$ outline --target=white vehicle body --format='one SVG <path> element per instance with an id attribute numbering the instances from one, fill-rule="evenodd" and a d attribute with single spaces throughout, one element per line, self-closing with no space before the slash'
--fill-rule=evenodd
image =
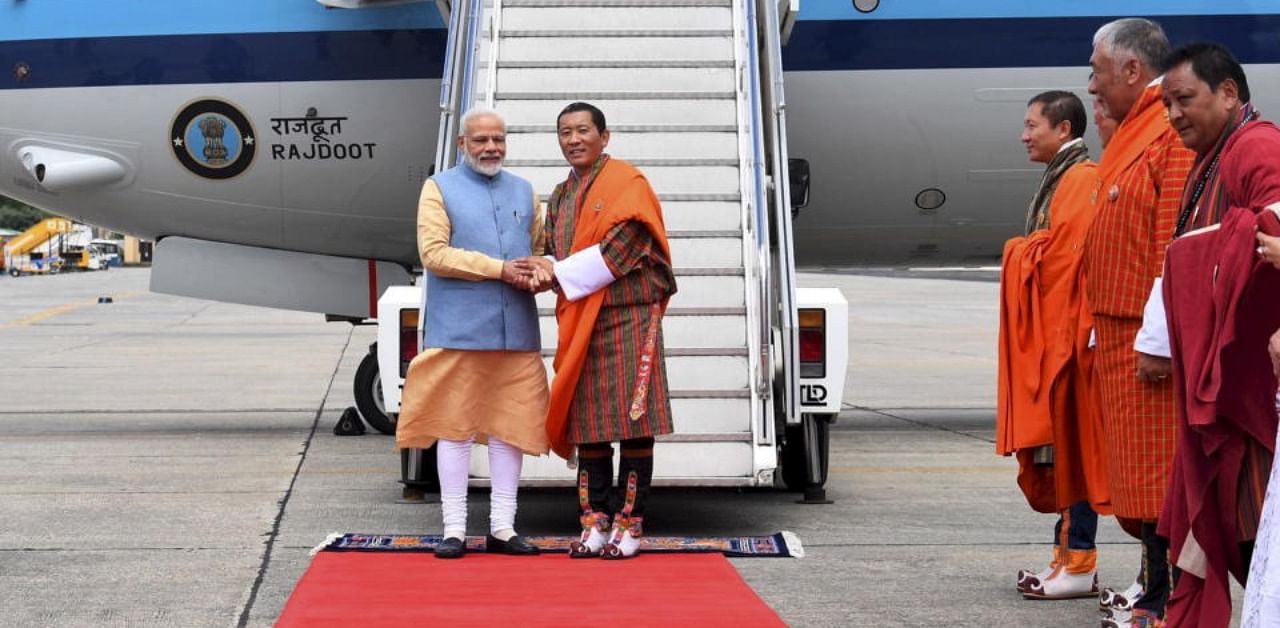
<path id="1" fill-rule="evenodd" d="M 698 456 L 689 456 L 685 450 L 659 446 L 655 448 L 655 480 L 658 484 L 756 486 L 773 486 L 780 483 L 778 448 L 771 435 L 758 428 L 753 432 L 750 449 L 720 448 L 713 444 L 703 444 Z M 820 373 L 808 376 L 802 371 L 786 380 L 792 391 L 791 397 L 799 400 L 801 412 L 829 419 L 842 410 L 845 373 L 848 361 L 848 303 L 838 290 L 829 288 L 798 289 L 797 308 L 803 312 L 819 312 L 826 323 L 821 329 L 823 347 Z M 383 411 L 393 416 L 399 413 L 407 364 L 402 358 L 418 353 L 422 337 L 419 312 L 422 301 L 421 289 L 415 286 L 396 286 L 388 289 L 378 301 L 377 363 L 379 368 Z M 575 475 L 565 462 L 552 454 L 544 457 L 526 457 L 521 482 L 528 484 L 571 484 Z M 472 455 L 471 475 L 476 484 L 484 484 L 488 477 L 487 456 Z M 553 329 L 547 330 L 545 325 L 541 344 L 548 353 L 557 344 Z M 400 324 L 407 319 L 419 324 L 406 328 Z M 549 379 L 553 374 L 550 357 L 546 360 Z M 800 425 L 803 417 L 797 416 L 793 424 Z M 551 298 L 544 296 L 539 301 L 548 304 Z M 405 343 L 413 343 L 407 353 Z"/>

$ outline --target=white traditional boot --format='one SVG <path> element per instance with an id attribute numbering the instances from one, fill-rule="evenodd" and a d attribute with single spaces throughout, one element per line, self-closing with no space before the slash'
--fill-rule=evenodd
<path id="1" fill-rule="evenodd" d="M 1134 605 L 1144 592 L 1142 582 L 1136 581 L 1127 588 L 1118 591 L 1109 587 L 1103 589 L 1099 596 L 1099 610 L 1108 616 L 1114 616 L 1118 613 L 1131 611 Z"/>
<path id="2" fill-rule="evenodd" d="M 610 533 L 608 542 L 605 546 L 602 557 L 607 560 L 632 558 L 638 552 L 641 541 L 643 519 L 620 513 L 614 517 L 613 527 Z"/>
<path id="3" fill-rule="evenodd" d="M 1045 578 L 1034 576 L 1027 579 L 1023 593 L 1024 597 L 1030 599 L 1055 600 L 1091 597 L 1097 597 L 1099 593 L 1096 570 L 1096 550 L 1074 550 L 1066 549 L 1064 553 L 1064 560 Z"/>
<path id="4" fill-rule="evenodd" d="M 1053 545 L 1053 557 L 1049 565 L 1038 573 L 1023 569 L 1017 572 L 1017 576 L 1016 587 L 1019 593 L 1024 592 L 1028 581 L 1032 578 L 1037 578 L 1040 582 L 1046 580 L 1061 563 L 1062 560 L 1061 549 L 1058 545 Z"/>
<path id="5" fill-rule="evenodd" d="M 609 538 L 609 517 L 604 513 L 597 513 L 588 511 L 579 518 L 583 529 L 579 540 L 571 542 L 569 554 L 571 558 L 600 557 Z"/>
<path id="6" fill-rule="evenodd" d="M 604 546 L 603 558 L 613 560 L 631 558 L 638 552 L 640 544 L 640 538 L 643 534 L 643 518 L 631 516 L 636 503 L 638 491 L 636 471 L 628 472 L 624 505 L 622 511 L 614 516 L 612 529 L 610 533 L 608 543 Z"/>
<path id="7" fill-rule="evenodd" d="M 578 494 L 581 511 L 580 522 L 583 530 L 579 539 L 570 543 L 569 554 L 571 558 L 589 558 L 601 556 L 609 537 L 609 517 L 606 513 L 594 511 L 591 504 L 591 474 L 584 463 L 579 472 Z M 610 474 L 612 470 L 611 461 L 606 461 Z M 595 460 L 584 460 L 586 464 Z M 599 473 L 601 469 L 594 470 Z"/>

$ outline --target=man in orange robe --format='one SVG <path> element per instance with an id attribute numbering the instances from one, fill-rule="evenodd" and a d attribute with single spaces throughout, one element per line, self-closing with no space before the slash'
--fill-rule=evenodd
<path id="1" fill-rule="evenodd" d="M 1053 561 L 1040 573 L 1019 572 L 1018 589 L 1026 598 L 1061 599 L 1098 596 L 1095 543 L 1098 511 L 1108 512 L 1107 480 L 1091 373 L 1092 354 L 1087 345 L 1093 322 L 1085 304 L 1081 274 L 1081 248 L 1095 210 L 1091 199 L 1097 185 L 1095 168 L 1082 137 L 1088 120 L 1081 100 L 1069 91 L 1051 91 L 1037 95 L 1028 104 L 1022 139 L 1032 161 L 1048 164 L 1027 216 L 1027 236 L 1010 239 L 1005 245 L 1002 277 L 997 410 L 997 452 L 1002 455 L 1016 454 L 1020 465 L 1019 483 L 1033 510 L 1061 513 L 1055 532 Z"/>
<path id="2" fill-rule="evenodd" d="M 1162 274 L 1165 249 L 1172 238 L 1183 189 L 1194 158 L 1169 123 L 1161 98 L 1160 67 L 1170 48 L 1160 26 L 1146 19 L 1128 18 L 1106 23 L 1094 36 L 1089 92 L 1100 98 L 1109 116 L 1121 121 L 1097 168 L 1100 181 L 1095 219 L 1086 238 L 1084 263 L 1088 301 L 1093 315 L 1097 341 L 1094 369 L 1101 388 L 1103 428 L 1107 447 L 1112 506 L 1123 527 L 1143 540 L 1143 593 L 1131 613 L 1115 613 L 1103 626 L 1145 626 L 1162 619 L 1170 587 L 1167 542 L 1156 534 L 1156 524 L 1165 498 L 1177 431 L 1177 418 L 1168 361 L 1134 351 L 1147 299 L 1156 278 Z"/>

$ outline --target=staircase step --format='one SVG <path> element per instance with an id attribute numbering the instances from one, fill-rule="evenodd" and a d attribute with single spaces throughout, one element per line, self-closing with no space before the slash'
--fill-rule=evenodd
<path id="1" fill-rule="evenodd" d="M 656 166 L 641 168 L 662 201 L 670 195 L 675 199 L 686 200 L 729 200 L 731 195 L 737 195 L 740 187 L 738 168 L 729 166 Z M 550 192 L 558 184 L 564 181 L 567 175 L 567 168 L 562 163 L 553 166 L 511 167 L 513 172 L 529 180 L 535 190 Z M 715 195 L 710 198 L 690 195 Z"/>
<path id="2" fill-rule="evenodd" d="M 745 316 L 746 307 L 678 307 L 669 305 L 665 313 L 665 318 L 680 317 L 695 317 Z M 538 300 L 538 314 L 542 317 L 554 316 L 555 312 L 554 306 L 555 296 L 545 292 L 548 296 L 544 298 L 540 294 Z"/>
<path id="3" fill-rule="evenodd" d="M 667 482 L 678 485 L 730 486 L 749 485 L 752 479 L 752 443 L 748 441 L 735 442 L 666 442 L 654 448 L 654 485 L 662 485 Z M 570 469 L 562 459 L 553 455 L 538 457 L 525 456 L 521 477 L 522 483 L 537 485 L 572 485 L 576 476 L 576 469 Z M 477 478 L 488 478 L 488 457 L 484 455 L 472 455 L 470 475 Z M 680 432 L 678 424 L 675 431 Z"/>
<path id="4" fill-rule="evenodd" d="M 704 275 L 700 274 L 693 275 L 683 274 L 678 267 L 676 271 L 678 292 L 671 298 L 669 309 L 708 308 L 720 309 L 727 308 L 741 308 L 745 306 L 745 287 L 744 278 L 740 270 L 735 274 Z M 549 292 L 543 292 L 537 298 L 538 307 L 544 309 L 554 307 L 555 295 Z"/>
<path id="5" fill-rule="evenodd" d="M 746 347 L 730 348 L 695 348 L 673 347 L 664 345 L 664 356 L 668 359 L 686 357 L 746 357 L 748 353 Z M 556 350 L 555 346 L 542 348 L 541 353 L 544 358 L 554 357 Z M 543 339 L 545 345 L 547 340 Z"/>
<path id="6" fill-rule="evenodd" d="M 708 30 L 717 30 L 732 22 L 732 7 L 682 6 L 665 5 L 661 10 L 639 10 L 634 6 L 590 6 L 578 5 L 551 7 L 525 7 L 503 3 L 502 25 L 516 25 L 523 30 L 548 29 L 591 32 L 603 25 L 624 25 L 631 29 L 662 30 L 685 30 L 689 28 Z"/>
<path id="7" fill-rule="evenodd" d="M 567 103 L 579 100 L 591 101 L 596 100 L 686 100 L 690 101 L 711 100 L 725 100 L 732 101 L 736 94 L 731 90 L 647 91 L 643 90 L 625 91 L 558 91 L 503 91 L 498 93 L 494 104 L 511 100 L 549 100 Z M 477 101 L 484 101 L 486 94 L 477 94 Z"/>
<path id="8" fill-rule="evenodd" d="M 660 60 L 635 59 L 613 60 L 563 60 L 550 59 L 546 60 L 499 60 L 498 65 L 500 70 L 516 68 L 549 68 L 564 69 L 585 68 L 604 69 L 627 68 L 733 68 L 735 64 L 732 59 L 682 59 Z M 487 68 L 487 59 L 480 65 Z"/>
<path id="9" fill-rule="evenodd" d="M 733 34 L 731 29 L 684 28 L 637 28 L 615 29 L 516 29 L 503 27 L 501 38 L 504 43 L 508 39 L 533 38 L 573 38 L 578 39 L 647 38 L 731 38 Z M 487 29 L 484 36 L 488 36 Z"/>
<path id="10" fill-rule="evenodd" d="M 698 351 L 721 351 L 726 355 L 745 355 L 746 347 L 746 319 L 744 315 L 732 316 L 674 316 L 669 314 L 664 317 L 663 328 L 664 343 L 669 350 Z M 553 311 L 548 309 L 540 320 L 540 328 L 543 348 L 544 352 L 556 346 L 558 335 Z"/>
<path id="11" fill-rule="evenodd" d="M 749 386 L 748 375 L 748 358 L 744 356 L 668 356 L 665 361 L 669 385 L 673 383 L 683 388 L 715 390 L 730 390 L 745 389 Z M 544 356 L 544 363 L 548 373 L 553 372 L 552 359 Z"/>
<path id="12" fill-rule="evenodd" d="M 534 61 L 563 59 L 567 51 L 590 51 L 589 56 L 594 61 L 711 59 L 733 60 L 733 38 L 727 35 L 696 37 L 689 36 L 673 37 L 655 37 L 601 36 L 595 33 L 573 32 L 563 37 L 531 37 L 503 38 L 499 47 L 500 60 Z M 488 42 L 486 38 L 480 42 L 477 59 L 488 60 Z"/>
<path id="13" fill-rule="evenodd" d="M 629 125 L 651 126 L 678 122 L 687 125 L 712 125 L 737 127 L 736 103 L 731 100 L 641 100 L 629 99 L 617 100 L 596 98 L 590 102 L 604 112 L 609 127 Z M 506 119 L 510 126 L 531 125 L 554 125 L 561 110 L 571 102 L 586 99 L 581 95 L 562 94 L 561 100 L 546 99 L 518 100 L 500 94 L 494 106 Z"/>
<path id="14" fill-rule="evenodd" d="M 732 7 L 732 0 L 503 0 L 503 8 L 520 7 L 572 7 L 579 8 L 602 7 L 660 8 L 675 7 Z"/>
<path id="15" fill-rule="evenodd" d="M 740 269 L 742 265 L 742 243 L 740 235 L 733 238 L 689 238 L 669 240 L 672 258 L 676 260 L 680 260 L 679 264 L 714 269 Z"/>
<path id="16" fill-rule="evenodd" d="M 739 162 L 736 158 L 710 158 L 676 159 L 650 158 L 639 157 L 626 159 L 630 164 L 642 169 L 659 167 L 670 168 L 722 167 L 736 168 Z M 503 165 L 517 171 L 522 168 L 566 168 L 566 162 L 562 158 L 530 159 L 507 159 Z"/>
<path id="17" fill-rule="evenodd" d="M 538 92 L 612 92 L 684 93 L 731 92 L 735 89 L 735 74 L 732 68 L 683 67 L 679 68 L 511 68 L 499 69 L 497 76 L 498 94 Z"/>
<path id="18" fill-rule="evenodd" d="M 623 135 L 649 135 L 666 134 L 682 136 L 696 133 L 719 134 L 735 134 L 735 142 L 737 129 L 734 125 L 690 124 L 616 124 L 610 119 L 608 123 L 608 128 L 612 134 L 610 145 L 611 150 Z M 546 134 L 554 137 L 558 128 L 553 124 L 526 124 L 520 125 L 508 124 L 507 129 L 509 146 L 513 135 L 531 135 Z"/>
<path id="19" fill-rule="evenodd" d="M 736 200 L 728 202 L 678 201 L 663 198 L 662 203 L 664 217 L 669 233 L 684 230 L 729 230 L 740 234 L 742 207 Z"/>

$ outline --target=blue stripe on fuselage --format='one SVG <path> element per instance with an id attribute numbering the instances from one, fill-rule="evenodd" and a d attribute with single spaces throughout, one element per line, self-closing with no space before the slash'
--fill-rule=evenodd
<path id="1" fill-rule="evenodd" d="M 1114 15 L 1118 7 L 1114 0 L 881 0 L 876 10 L 866 13 L 858 11 L 850 0 L 804 0 L 800 5 L 799 20 L 855 20 L 928 19 L 1085 17 Z M 1209 15 L 1254 14 L 1275 10 L 1275 0 L 1128 0 L 1122 8 L 1130 15 Z"/>
<path id="2" fill-rule="evenodd" d="M 1088 66 L 1094 31 L 1114 17 L 1078 17 L 1074 18 L 859 20 L 802 21 L 796 24 L 789 44 L 783 50 L 784 69 L 788 71 L 820 71 L 954 68 L 1047 67 Z M 1162 25 L 1173 45 L 1196 41 L 1216 41 L 1229 47 L 1242 63 L 1280 63 L 1280 14 L 1256 15 L 1189 15 L 1152 17 Z"/>
<path id="3" fill-rule="evenodd" d="M 0 90 L 123 85 L 409 79 L 441 77 L 446 31 L 442 28 L 393 30 L 359 30 L 110 37 L 0 41 Z M 1079 17 L 1075 18 L 1017 18 L 801 21 L 796 26 L 789 44 L 783 50 L 785 70 L 800 71 L 1087 66 L 1093 32 L 1111 17 Z M 1243 63 L 1280 63 L 1280 15 L 1157 16 L 1175 45 L 1194 40 L 1220 41 L 1233 50 Z M 19 83 L 9 69 L 24 63 L 30 70 L 29 78 Z"/>
<path id="4" fill-rule="evenodd" d="M 30 78 L 20 83 L 7 73 L 0 75 L 0 90 L 98 86 L 305 81 L 420 79 L 441 78 L 446 36 L 444 29 L 420 30 L 353 31 L 90 38 L 0 42 L 0 68 L 10 68 L 21 62 L 29 66 Z"/>
<path id="5" fill-rule="evenodd" d="M 0 41 L 195 34 L 428 29 L 445 27 L 433 2 L 357 10 L 327 9 L 314 0 L 142 0 L 45 0 L 27 1 L 8 1 L 0 10 Z"/>

